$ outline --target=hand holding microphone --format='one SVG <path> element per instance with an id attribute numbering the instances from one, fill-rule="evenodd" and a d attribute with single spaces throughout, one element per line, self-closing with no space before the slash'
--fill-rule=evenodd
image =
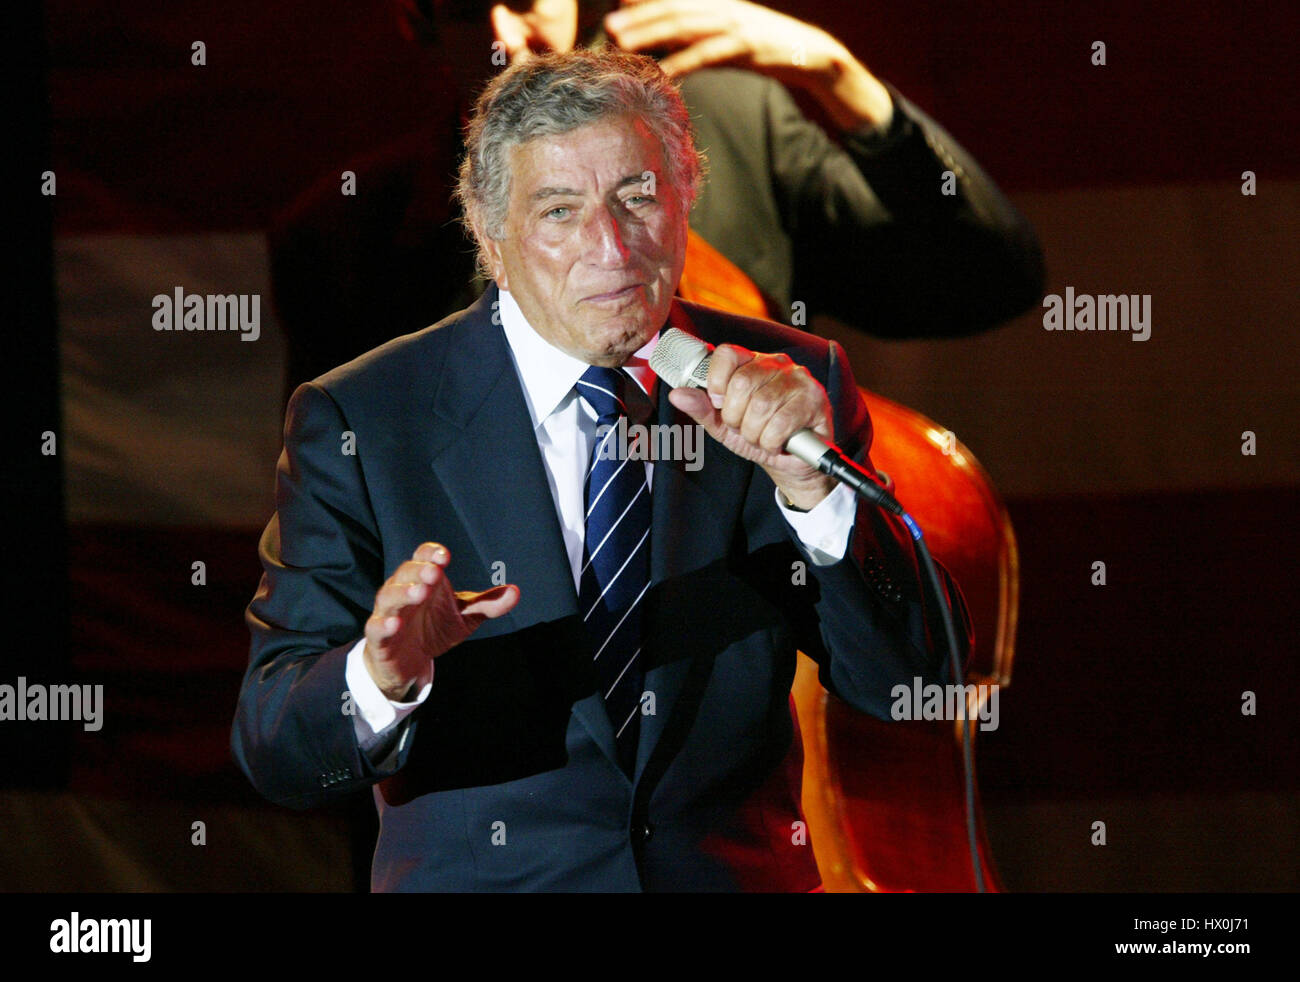
<path id="1" fill-rule="evenodd" d="M 784 354 L 759 354 L 739 346 L 724 344 L 710 351 L 701 341 L 673 328 L 663 334 L 651 358 L 652 369 L 675 388 L 669 397 L 672 404 L 692 418 L 727 449 L 761 466 L 793 506 L 809 511 L 835 487 L 832 480 L 786 450 L 787 441 L 800 430 L 808 429 L 828 441 L 833 439 L 832 411 L 826 392 L 810 374 Z M 698 373 L 693 383 L 689 379 L 692 368 Z M 702 383 L 704 388 L 682 388 Z"/>
<path id="2" fill-rule="evenodd" d="M 833 445 L 833 419 L 825 389 L 786 355 L 758 355 L 738 346 L 720 345 L 712 350 L 701 340 L 673 327 L 663 333 L 649 360 L 658 377 L 674 387 L 668 399 L 731 450 L 761 465 L 794 506 L 808 510 L 826 496 L 836 480 L 848 485 L 862 497 L 897 516 L 913 538 L 919 563 L 941 616 L 951 681 L 961 687 L 963 674 L 952 610 L 946 598 L 946 592 L 919 525 L 867 471 Z M 976 836 L 971 727 L 962 727 L 969 851 L 977 889 L 984 893 L 985 881 Z"/>
<path id="3" fill-rule="evenodd" d="M 835 448 L 831 405 L 824 389 L 805 368 L 783 354 L 757 354 L 737 345 L 723 344 L 711 350 L 703 341 L 673 327 L 664 332 L 649 359 L 653 371 L 674 388 L 668 399 L 729 450 L 760 465 L 792 506 L 808 511 L 829 494 L 837 480 L 847 484 L 869 500 L 899 515 L 903 509 L 865 471 Z"/>

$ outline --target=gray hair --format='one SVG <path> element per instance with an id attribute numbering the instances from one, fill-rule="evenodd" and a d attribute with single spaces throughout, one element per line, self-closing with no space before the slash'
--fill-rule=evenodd
<path id="1" fill-rule="evenodd" d="M 629 114 L 641 119 L 661 143 L 667 179 L 680 196 L 687 211 L 693 205 L 703 181 L 706 159 L 694 146 L 692 126 L 679 90 L 653 59 L 610 47 L 599 50 L 585 49 L 536 56 L 506 69 L 489 83 L 478 98 L 466 130 L 466 151 L 460 167 L 456 196 L 462 206 L 465 224 L 477 242 L 479 270 L 489 279 L 492 275 L 485 246 L 487 238 L 498 239 L 503 235 L 510 194 L 510 149 L 535 138 L 558 135 L 618 115 Z"/>

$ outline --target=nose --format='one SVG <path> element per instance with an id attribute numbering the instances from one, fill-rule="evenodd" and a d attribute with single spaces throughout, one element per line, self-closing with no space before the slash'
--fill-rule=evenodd
<path id="1" fill-rule="evenodd" d="M 606 205 L 591 210 L 584 228 L 585 243 L 588 260 L 592 264 L 614 268 L 623 266 L 631 254 L 624 241 L 623 231 L 617 215 Z"/>

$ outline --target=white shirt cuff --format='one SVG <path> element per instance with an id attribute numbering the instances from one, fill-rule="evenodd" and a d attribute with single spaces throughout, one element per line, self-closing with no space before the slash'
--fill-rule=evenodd
<path id="1" fill-rule="evenodd" d="M 432 683 L 425 683 L 413 702 L 397 702 L 386 697 L 366 669 L 363 657 L 365 642 L 363 637 L 349 652 L 346 659 L 345 680 L 355 712 L 352 717 L 360 749 L 365 753 L 380 745 L 391 732 L 426 700 L 431 691 Z"/>
<path id="2" fill-rule="evenodd" d="M 779 490 L 775 491 L 778 507 L 808 554 L 814 565 L 825 566 L 838 562 L 844 557 L 856 517 L 857 497 L 847 485 L 837 484 L 830 494 L 809 511 L 801 512 L 787 508 Z"/>

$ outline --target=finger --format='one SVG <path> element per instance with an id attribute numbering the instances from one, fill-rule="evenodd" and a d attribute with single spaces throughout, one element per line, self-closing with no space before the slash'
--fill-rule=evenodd
<path id="1" fill-rule="evenodd" d="M 722 26 L 715 21 L 704 21 L 686 22 L 664 19 L 633 28 L 627 27 L 620 30 L 610 30 L 610 34 L 619 47 L 627 51 L 643 51 L 647 49 L 666 48 L 673 49 L 706 42 L 711 39 L 725 37 Z"/>
<path id="2" fill-rule="evenodd" d="M 751 358 L 737 367 L 728 379 L 720 411 L 723 424 L 740 431 L 749 408 L 750 401 L 761 388 L 769 383 L 777 374 L 781 366 L 769 356 Z M 770 393 L 759 404 L 765 407 L 770 399 Z"/>
<path id="3" fill-rule="evenodd" d="M 407 560 L 398 567 L 389 578 L 391 581 L 434 583 L 439 575 L 444 575 L 442 566 L 434 562 L 415 560 Z"/>
<path id="4" fill-rule="evenodd" d="M 396 614 L 406 607 L 423 602 L 439 589 L 448 590 L 446 575 L 442 568 L 434 564 L 423 564 L 418 568 L 429 578 L 427 582 L 422 579 L 408 578 L 397 572 L 381 587 L 376 596 L 375 613 L 385 616 Z"/>
<path id="5" fill-rule="evenodd" d="M 504 43 L 506 51 L 512 62 L 521 54 L 526 54 L 528 50 L 527 32 L 524 20 L 503 4 L 496 4 L 489 13 L 496 39 Z"/>
<path id="6" fill-rule="evenodd" d="M 448 549 L 440 543 L 430 541 L 421 544 L 412 554 L 412 560 L 419 562 L 433 562 L 443 566 L 448 566 L 451 557 Z"/>
<path id="7" fill-rule="evenodd" d="M 400 631 L 402 624 L 401 618 L 396 616 L 383 616 L 375 615 L 368 619 L 364 626 L 364 637 L 372 652 L 385 653 L 389 640 Z"/>
<path id="8" fill-rule="evenodd" d="M 462 617 L 472 631 L 484 620 L 499 617 L 513 609 L 517 604 L 521 595 L 518 587 L 513 584 L 507 584 L 477 593 L 461 592 L 455 595 Z"/>
<path id="9" fill-rule="evenodd" d="M 706 388 L 715 407 L 721 407 L 733 374 L 740 366 L 749 362 L 755 357 L 754 352 L 737 345 L 721 344 L 716 347 L 711 354 L 709 371 L 706 381 Z"/>
<path id="10" fill-rule="evenodd" d="M 772 418 L 788 401 L 792 394 L 788 380 L 775 371 L 768 369 L 751 373 L 753 380 L 741 417 L 734 425 L 746 441 L 754 445 L 759 445 L 762 434 Z M 751 366 L 745 366 L 733 378 L 731 388 L 735 388 L 744 380 L 750 377 L 745 371 Z M 729 422 L 727 415 L 728 406 L 724 404 L 722 413 L 724 422 Z"/>
<path id="11" fill-rule="evenodd" d="M 711 401 L 708 393 L 704 390 L 696 388 L 678 388 L 670 390 L 668 396 L 670 403 L 685 413 L 697 423 L 707 426 L 717 420 L 717 411 Z"/>
<path id="12" fill-rule="evenodd" d="M 415 551 L 412 558 L 417 561 L 424 562 L 434 562 L 445 567 L 450 563 L 450 554 L 446 547 L 438 543 L 432 542 L 427 542 L 420 545 Z"/>
<path id="13" fill-rule="evenodd" d="M 762 428 L 754 437 L 754 442 L 764 450 L 776 454 L 785 453 L 785 445 L 793 434 L 806 427 L 812 429 L 817 421 L 817 405 L 806 390 L 795 388 L 786 392 L 784 398 L 770 411 Z"/>
<path id="14" fill-rule="evenodd" d="M 724 65 L 741 59 L 749 53 L 749 48 L 740 38 L 734 35 L 723 34 L 711 36 L 663 58 L 659 63 L 662 71 L 669 76 L 680 76 L 699 69 L 710 66 Z"/>
<path id="15" fill-rule="evenodd" d="M 421 583 L 402 582 L 398 583 L 389 582 L 378 592 L 373 612 L 375 616 L 384 617 L 399 616 L 409 607 L 426 599 L 428 587 Z"/>
<path id="16" fill-rule="evenodd" d="M 704 428 L 707 433 L 716 440 L 723 442 L 727 430 L 721 422 L 718 411 L 713 405 L 708 394 L 704 390 L 693 388 L 678 388 L 670 391 L 668 395 L 669 402 Z"/>
<path id="17" fill-rule="evenodd" d="M 612 27 L 622 30 L 640 29 L 652 24 L 664 22 L 697 25 L 701 23 L 710 23 L 718 27 L 726 24 L 726 18 L 719 13 L 716 0 L 641 0 L 635 3 L 624 3 L 620 8 L 605 15 L 605 24 L 607 31 Z"/>

